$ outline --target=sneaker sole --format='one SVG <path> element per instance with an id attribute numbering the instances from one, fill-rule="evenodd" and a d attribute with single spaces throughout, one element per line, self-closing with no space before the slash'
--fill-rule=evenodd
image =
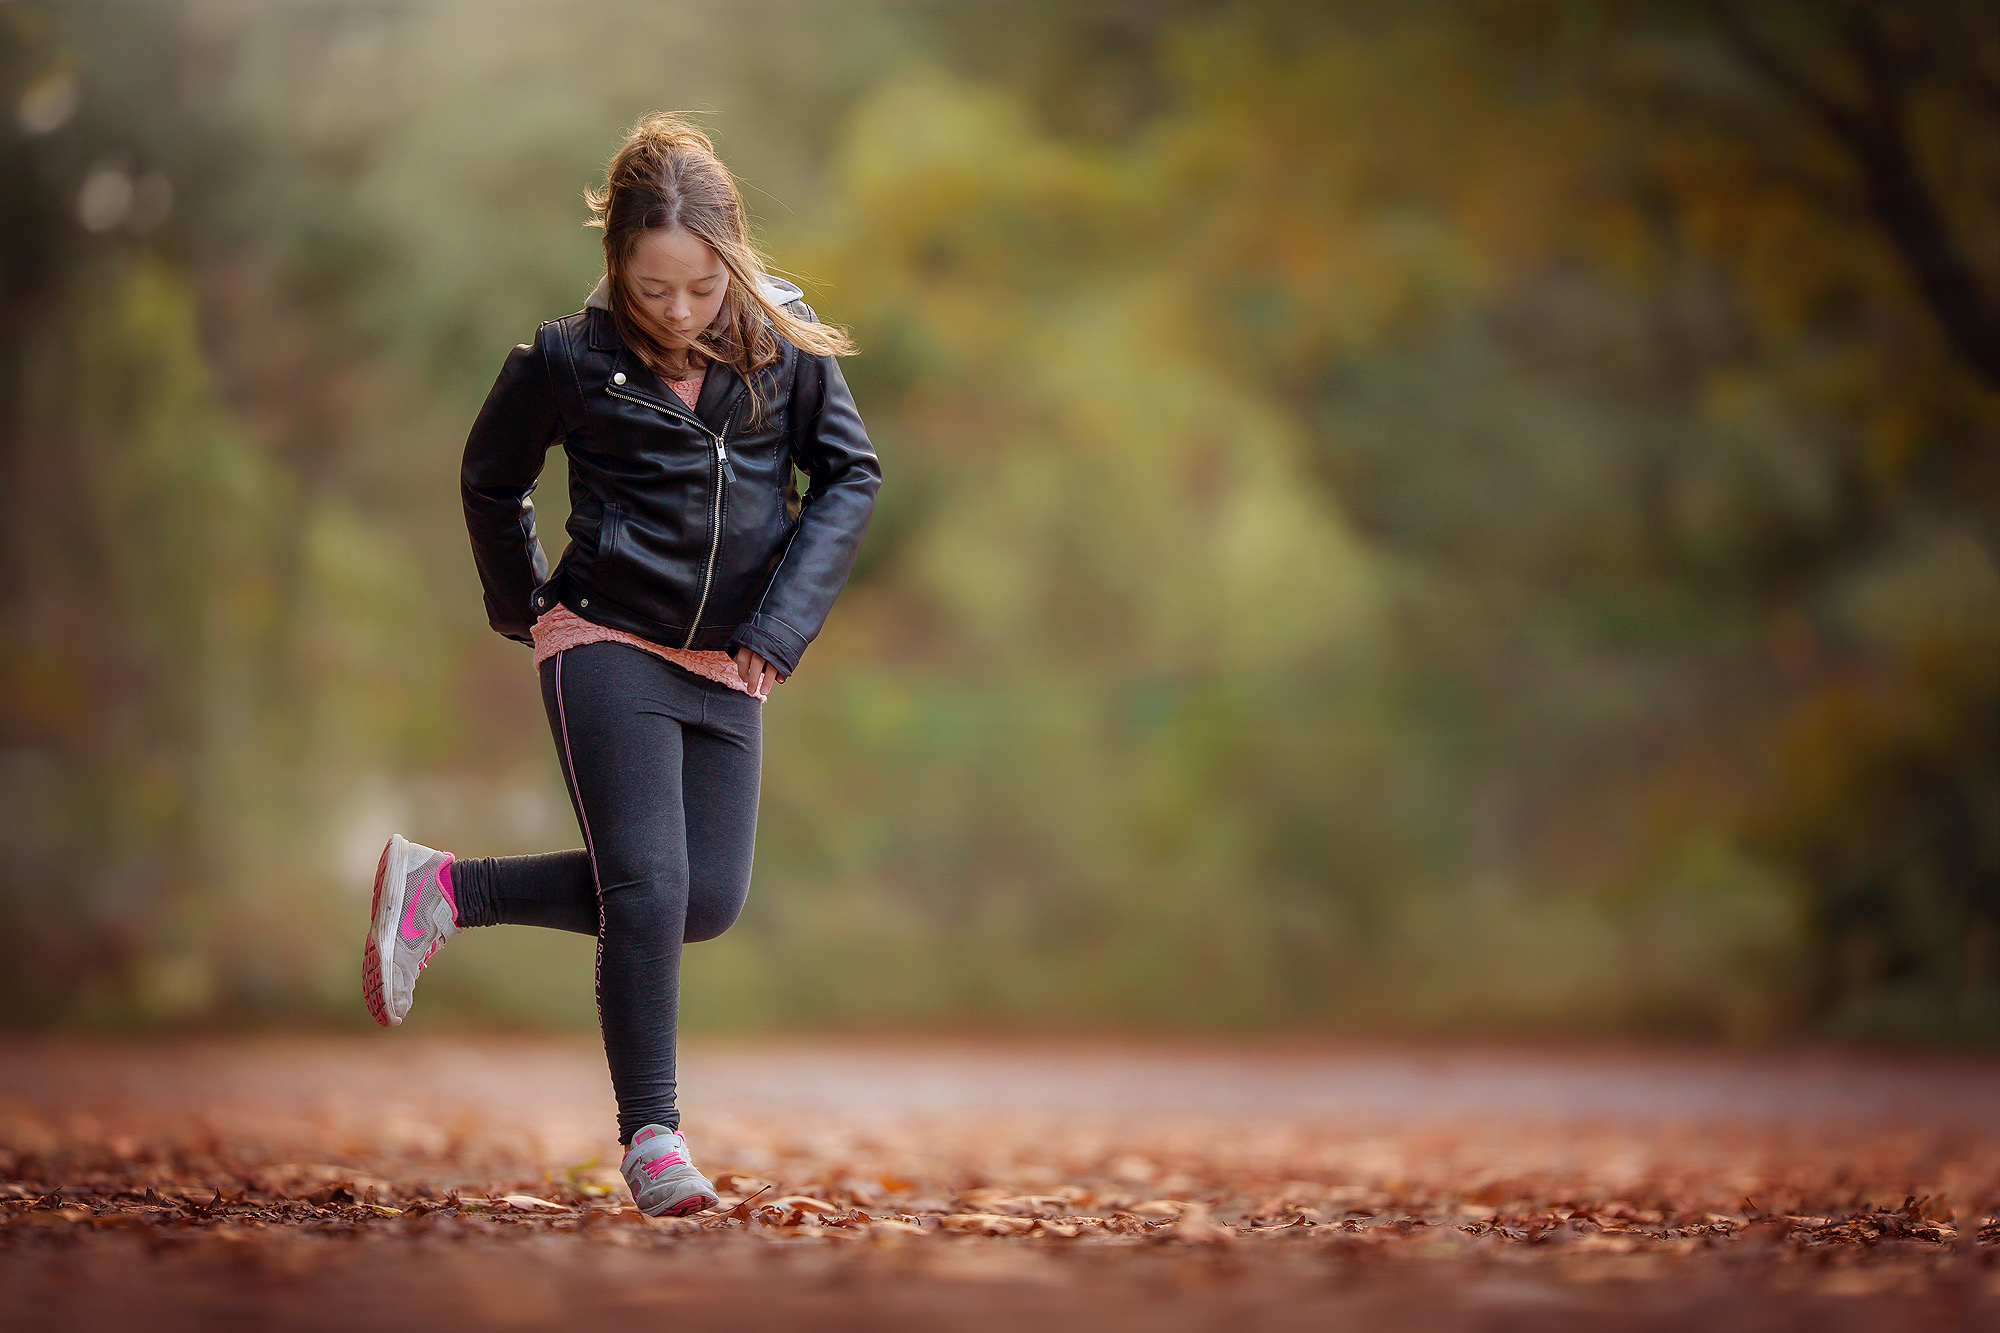
<path id="1" fill-rule="evenodd" d="M 400 917 L 407 876 L 408 844 L 399 834 L 393 834 L 381 853 L 376 873 L 371 910 L 371 928 L 364 944 L 363 971 L 363 996 L 371 1015 L 380 1026 L 398 1027 L 403 1019 L 390 1013 L 383 975 L 383 957 L 394 945 L 392 934 Z M 384 900 L 384 883 L 390 886 L 386 910 Z"/>
<path id="2" fill-rule="evenodd" d="M 716 1206 L 719 1201 L 715 1196 L 697 1195 L 689 1199 L 670 1205 L 655 1212 L 647 1212 L 646 1216 L 661 1217 L 683 1217 L 708 1210 Z"/>

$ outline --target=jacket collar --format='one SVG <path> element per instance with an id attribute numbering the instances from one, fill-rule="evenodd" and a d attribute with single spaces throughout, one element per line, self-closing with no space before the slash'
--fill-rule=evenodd
<path id="1" fill-rule="evenodd" d="M 608 279 L 608 275 L 600 277 L 585 303 L 589 341 L 593 350 L 617 353 L 619 366 L 632 375 L 653 378 L 628 350 L 619 334 L 610 308 Z M 719 428 L 722 415 L 733 402 L 742 382 L 735 370 L 725 363 L 713 362 L 709 367 L 696 408 L 696 415 L 713 430 Z M 761 282 L 764 293 L 774 304 L 783 305 L 802 298 L 803 292 L 791 283 L 762 274 Z"/>
<path id="2" fill-rule="evenodd" d="M 595 350 L 615 353 L 617 366 L 636 378 L 657 382 L 657 378 L 640 363 L 623 342 L 610 309 L 608 277 L 601 277 L 585 302 L 590 345 Z M 711 362 L 695 410 L 695 415 L 711 430 L 722 430 L 725 416 L 730 414 L 743 382 L 734 368 L 723 362 Z M 774 304 L 787 304 L 803 297 L 797 286 L 768 276 L 762 278 L 763 291 Z"/>

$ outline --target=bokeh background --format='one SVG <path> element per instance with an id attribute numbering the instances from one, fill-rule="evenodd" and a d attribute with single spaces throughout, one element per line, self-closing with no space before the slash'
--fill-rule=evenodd
<path id="1" fill-rule="evenodd" d="M 631 121 L 649 109 L 698 110 L 745 183 L 768 252 L 865 350 L 847 369 L 888 476 L 860 567 L 824 635 L 771 705 L 756 883 L 744 922 L 691 956 L 686 1015 L 696 1028 L 1288 1029 L 1992 1042 L 2000 1017 L 2000 16 L 1975 0 L 1063 3 L 410 0 L 0 0 L 0 810 L 0 1023 L 137 1030 L 189 1025 L 365 1024 L 356 978 L 371 870 L 389 830 L 470 856 L 575 845 L 526 650 L 485 629 L 455 489 L 463 434 L 508 347 L 581 303 L 600 267 L 581 199 Z M 590 941 L 519 929 L 468 934 L 434 961 L 412 1023 L 590 1026 Z M 543 531 L 559 541 L 567 491 L 558 452 L 537 495 Z"/>

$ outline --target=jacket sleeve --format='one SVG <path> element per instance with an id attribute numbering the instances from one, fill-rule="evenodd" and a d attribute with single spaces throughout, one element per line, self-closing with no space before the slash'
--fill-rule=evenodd
<path id="1" fill-rule="evenodd" d="M 737 630 L 731 645 L 749 647 L 789 677 L 809 643 L 816 637 L 854 565 L 880 483 L 879 463 L 835 357 L 802 354 L 794 389 L 795 461 L 809 482 L 799 522 L 755 612 Z"/>
<path id="2" fill-rule="evenodd" d="M 466 521 L 490 627 L 509 638 L 532 643 L 531 593 L 548 575 L 548 563 L 537 536 L 531 497 L 549 449 L 560 437 L 559 417 L 543 332 L 534 346 L 518 345 L 509 354 L 471 429 L 462 460 L 461 489 Z"/>

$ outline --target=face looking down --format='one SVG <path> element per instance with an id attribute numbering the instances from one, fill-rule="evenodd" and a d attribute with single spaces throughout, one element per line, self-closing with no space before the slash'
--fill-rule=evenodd
<path id="1" fill-rule="evenodd" d="M 685 347 L 714 321 L 722 305 L 729 278 L 722 260 L 711 246 L 681 227 L 648 229 L 638 240 L 626 265 L 627 293 L 637 312 L 670 347 Z"/>

